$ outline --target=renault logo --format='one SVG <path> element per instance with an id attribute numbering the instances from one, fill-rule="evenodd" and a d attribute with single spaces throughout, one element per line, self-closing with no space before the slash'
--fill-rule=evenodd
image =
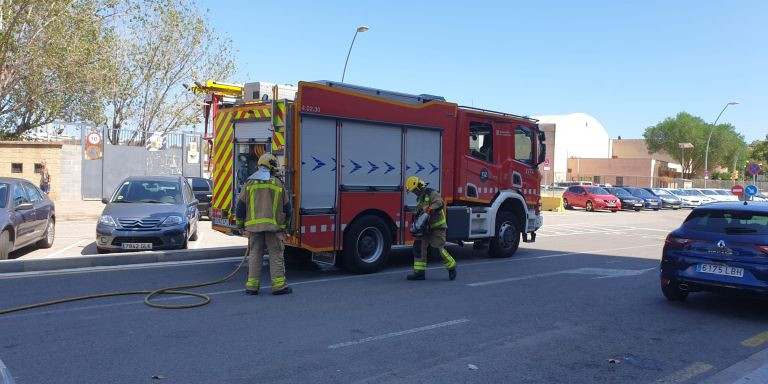
<path id="1" fill-rule="evenodd" d="M 725 248 L 726 245 L 724 241 L 722 240 L 721 240 L 717 242 L 717 247 L 723 249 L 721 248 Z"/>

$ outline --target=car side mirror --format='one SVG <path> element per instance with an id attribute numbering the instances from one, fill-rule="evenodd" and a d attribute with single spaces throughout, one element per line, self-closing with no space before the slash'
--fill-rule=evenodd
<path id="1" fill-rule="evenodd" d="M 15 210 L 19 211 L 23 211 L 33 209 L 34 207 L 35 206 L 31 203 L 23 203 L 16 206 Z"/>
<path id="2" fill-rule="evenodd" d="M 189 205 L 192 206 L 197 206 L 199 204 L 199 200 L 197 199 L 193 199 L 190 203 Z"/>
<path id="3" fill-rule="evenodd" d="M 102 198 L 101 201 L 104 204 L 108 204 L 109 202 L 109 198 Z"/>

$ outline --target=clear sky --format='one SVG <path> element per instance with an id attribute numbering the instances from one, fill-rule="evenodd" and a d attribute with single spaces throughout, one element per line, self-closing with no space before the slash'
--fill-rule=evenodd
<path id="1" fill-rule="evenodd" d="M 232 82 L 261 81 L 296 84 L 299 80 L 340 80 L 349 45 L 358 26 L 367 25 L 371 30 L 357 35 L 344 80 L 349 83 L 409 93 L 442 95 L 451 102 L 528 116 L 584 112 L 600 120 L 611 137 L 640 138 L 644 129 L 684 110 L 711 123 L 726 103 L 736 100 L 740 105 L 728 107 L 719 122 L 733 124 L 749 143 L 768 134 L 768 0 L 521 1 L 410 1 L 390 0 L 368 1 L 232 1 L 200 0 L 215 30 L 233 40 L 239 70 Z"/>

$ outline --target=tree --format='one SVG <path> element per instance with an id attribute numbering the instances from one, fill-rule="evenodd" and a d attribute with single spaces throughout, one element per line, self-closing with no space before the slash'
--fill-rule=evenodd
<path id="1" fill-rule="evenodd" d="M 101 48 L 109 43 L 110 33 L 105 24 L 113 15 L 114 0 L 3 0 L 0 9 L 0 138 L 18 138 L 28 131 L 58 119 L 96 121 L 102 120 L 101 97 L 106 82 L 112 75 L 108 62 L 101 52 Z"/>
<path id="2" fill-rule="evenodd" d="M 704 161 L 708 135 L 712 126 L 699 117 L 693 116 L 685 112 L 680 112 L 673 118 L 668 118 L 654 126 L 646 128 L 644 135 L 650 153 L 665 151 L 683 163 L 682 154 L 678 143 L 692 143 L 695 148 L 685 149 L 684 158 L 684 172 L 694 176 L 703 173 Z M 708 160 L 710 171 L 717 166 L 724 167 L 732 167 L 746 151 L 746 144 L 742 135 L 737 133 L 731 124 L 719 124 L 713 128 L 709 149 L 709 155 Z"/>
<path id="3" fill-rule="evenodd" d="M 201 98 L 184 89 L 183 85 L 195 80 L 226 79 L 234 73 L 235 67 L 230 41 L 217 36 L 197 11 L 197 7 L 193 0 L 134 0 L 127 11 L 131 16 L 116 26 L 118 38 L 110 54 L 121 75 L 113 79 L 106 107 L 108 116 L 107 123 L 113 130 L 108 138 L 115 144 L 118 140 L 118 130 L 126 127 L 137 130 L 130 141 L 143 140 L 140 131 L 167 132 L 199 122 L 202 116 Z"/>
<path id="4" fill-rule="evenodd" d="M 768 134 L 766 134 L 765 140 L 758 140 L 754 141 L 750 144 L 749 149 L 747 155 L 747 159 L 753 162 L 768 164 Z"/>

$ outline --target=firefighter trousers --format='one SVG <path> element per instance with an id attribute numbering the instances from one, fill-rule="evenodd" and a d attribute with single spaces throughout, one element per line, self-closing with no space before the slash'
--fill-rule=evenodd
<path id="1" fill-rule="evenodd" d="M 269 264 L 272 290 L 277 291 L 286 288 L 284 257 L 284 240 L 282 232 L 253 232 L 249 234 L 249 260 L 248 279 L 246 285 L 246 289 L 258 290 L 265 248 L 269 253 Z"/>
<path id="2" fill-rule="evenodd" d="M 437 229 L 432 229 L 422 237 L 417 239 L 414 244 L 414 251 L 419 250 L 418 254 L 414 253 L 414 271 L 425 271 L 427 266 L 428 258 L 428 252 L 430 247 L 437 250 L 443 260 L 443 266 L 450 270 L 456 267 L 456 262 L 444 247 L 446 242 L 446 234 L 447 230 L 444 228 L 435 228 Z"/>

